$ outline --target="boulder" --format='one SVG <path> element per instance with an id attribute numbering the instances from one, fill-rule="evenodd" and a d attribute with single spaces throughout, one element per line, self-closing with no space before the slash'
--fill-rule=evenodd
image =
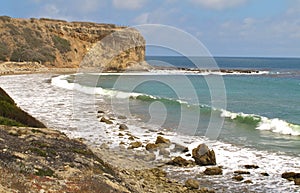
<path id="1" fill-rule="evenodd" d="M 166 164 L 170 165 L 179 166 L 181 167 L 191 165 L 195 164 L 194 163 L 193 161 L 187 160 L 179 156 L 174 158 Z"/>
<path id="2" fill-rule="evenodd" d="M 290 172 L 284 172 L 281 176 L 281 177 L 289 180 L 293 180 L 297 178 L 300 178 L 300 173 Z"/>
<path id="3" fill-rule="evenodd" d="M 241 181 L 245 178 L 242 177 L 244 176 L 238 175 L 231 178 L 237 181 Z"/>
<path id="4" fill-rule="evenodd" d="M 295 185 L 300 185 L 300 178 L 296 178 L 294 179 Z"/>
<path id="5" fill-rule="evenodd" d="M 205 169 L 204 174 L 209 175 L 222 175 L 222 168 L 218 167 L 212 167 L 210 168 L 206 168 L 206 171 Z"/>
<path id="6" fill-rule="evenodd" d="M 103 122 L 107 124 L 112 124 L 114 123 L 110 120 L 104 117 L 103 116 L 100 120 L 100 122 Z"/>
<path id="7" fill-rule="evenodd" d="M 161 136 L 157 136 L 157 138 L 155 144 L 170 144 L 171 143 L 170 140 L 165 138 Z"/>
<path id="8" fill-rule="evenodd" d="M 194 179 L 189 179 L 185 181 L 185 186 L 191 189 L 199 189 L 200 185 L 198 181 Z"/>
<path id="9" fill-rule="evenodd" d="M 151 151 L 149 152 L 156 150 L 158 147 L 158 145 L 153 143 L 148 143 L 146 146 L 146 150 Z"/>
<path id="10" fill-rule="evenodd" d="M 142 143 L 138 141 L 137 141 L 130 143 L 130 147 L 128 148 L 135 149 L 133 148 L 138 148 L 142 146 Z"/>
<path id="11" fill-rule="evenodd" d="M 209 149 L 207 145 L 203 144 L 200 144 L 198 147 L 192 150 L 192 156 L 195 160 L 196 164 L 201 165 L 199 166 L 216 165 L 216 160 L 214 151 Z"/>
<path id="12" fill-rule="evenodd" d="M 124 130 L 128 130 L 128 129 L 127 125 L 124 124 L 120 124 L 119 126 L 119 130 L 124 131 Z"/>
<path id="13" fill-rule="evenodd" d="M 258 169 L 260 167 L 256 165 L 245 165 L 243 166 L 247 169 Z"/>

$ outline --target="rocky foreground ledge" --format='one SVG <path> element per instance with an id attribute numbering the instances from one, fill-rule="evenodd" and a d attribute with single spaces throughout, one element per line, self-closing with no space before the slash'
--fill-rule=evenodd
<path id="1" fill-rule="evenodd" d="M 135 163 L 124 160 L 120 160 L 124 165 L 131 164 L 137 164 L 135 169 L 128 170 L 116 165 L 111 165 L 103 160 L 100 156 L 113 156 L 109 151 L 98 149 L 93 151 L 78 139 L 70 139 L 64 134 L 58 131 L 45 128 L 18 127 L 0 126 L 0 192 L 100 192 L 213 192 L 204 188 L 194 189 L 167 178 L 165 172 L 158 168 L 142 168 L 143 163 Z"/>

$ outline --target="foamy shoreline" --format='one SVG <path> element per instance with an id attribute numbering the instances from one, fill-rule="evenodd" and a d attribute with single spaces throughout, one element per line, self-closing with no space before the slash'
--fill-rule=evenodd
<path id="1" fill-rule="evenodd" d="M 257 161 L 261 160 L 268 159 L 267 155 L 259 155 L 259 157 L 256 156 L 262 152 L 252 152 L 252 150 L 250 154 L 252 159 L 248 161 L 250 162 L 245 162 L 241 159 L 239 163 L 239 164 L 237 164 L 233 165 L 233 160 L 231 156 L 248 156 L 249 158 L 249 149 L 243 148 L 242 149 L 234 147 L 229 145 L 225 146 L 221 143 L 215 144 L 211 143 L 213 144 L 209 144 L 210 147 L 217 150 L 217 158 L 221 161 L 223 161 L 219 163 L 223 166 L 225 166 L 225 170 L 226 174 L 225 175 L 221 177 L 213 177 L 209 176 L 205 177 L 206 178 L 202 180 L 202 176 L 198 178 L 200 182 L 204 185 L 209 182 L 208 179 L 212 179 L 209 181 L 211 184 L 213 180 L 217 184 L 222 185 L 222 180 L 224 176 L 228 175 L 228 179 L 229 179 L 231 184 L 226 184 L 225 188 L 226 187 L 235 186 L 235 185 L 240 182 L 236 182 L 232 180 L 230 180 L 232 176 L 231 176 L 234 170 L 232 167 L 238 169 L 240 169 L 241 165 L 238 165 L 241 163 L 247 164 L 254 160 Z M 128 152 L 128 151 L 132 152 L 133 157 L 135 153 L 133 150 L 124 151 L 124 148 L 120 147 L 122 148 L 118 148 L 115 150 L 119 149 L 120 150 L 114 152 L 114 150 L 109 148 L 106 152 L 112 153 L 109 155 L 113 157 L 117 160 L 116 164 L 120 161 L 117 155 L 123 157 L 121 162 L 126 165 L 131 163 L 133 159 L 127 159 L 129 154 L 125 154 L 121 152 Z M 186 176 L 196 176 L 200 174 L 205 168 L 205 167 L 201 168 L 200 166 L 200 170 L 193 168 L 185 168 L 177 167 L 177 172 L 178 171 L 180 171 L 181 175 Z M 118 128 L 118 117 L 113 117 L 111 118 L 115 119 L 116 125 L 113 125 L 113 127 L 107 128 L 111 135 L 111 139 L 114 139 L 119 138 L 118 133 L 119 135 Z M 280 173 L 282 170 L 280 166 L 276 160 L 271 161 L 271 165 L 277 163 L 278 166 L 274 172 L 274 173 L 278 173 L 275 175 L 277 176 L 273 175 L 269 178 L 280 178 Z M 254 173 L 251 172 L 251 178 L 262 178 L 264 177 L 259 177 L 260 174 L 259 174 L 261 170 L 255 171 L 253 170 Z M 292 185 L 291 183 L 287 182 L 283 179 L 284 180 L 280 180 L 281 186 L 287 186 L 287 187 Z M 197 144 L 191 144 L 191 148 L 190 146 L 189 149 L 192 149 L 195 145 L 201 143 L 201 141 L 197 141 L 196 138 L 194 139 L 189 139 L 189 141 L 193 141 Z M 93 135 L 91 134 L 97 131 L 86 132 L 86 139 L 89 140 L 89 135 Z M 261 165 L 258 161 L 257 163 L 261 168 L 263 170 L 268 168 L 268 166 L 266 165 Z M 58 92 L 56 97 L 61 97 L 62 93 L 66 93 L 64 89 L 60 95 Z M 249 185 L 247 184 L 239 184 L 242 185 L 246 190 Z M 258 185 L 258 181 L 254 180 L 254 184 L 252 186 Z M 265 181 L 272 180 L 267 177 L 263 180 Z M 165 137 L 167 138 L 172 137 L 165 133 Z M 279 156 L 275 156 L 275 158 L 280 159 L 277 161 L 281 161 Z M 188 138 L 184 139 L 183 137 L 182 142 L 188 140 Z M 177 143 L 177 141 L 171 139 L 172 142 Z M 65 97 L 63 97 L 61 101 L 65 101 Z M 50 96 L 45 93 L 44 92 L 45 96 L 49 97 Z M 37 91 L 35 92 L 43 93 L 42 89 L 42 91 Z M 49 87 L 49 85 L 45 83 L 46 84 L 42 83 L 48 87 Z M 39 104 L 37 107 L 31 107 L 37 109 L 38 109 Z M 40 75 L 34 75 L 34 77 L 38 77 Z M 173 174 L 176 169 L 173 168 Z M 192 172 L 187 172 L 192 169 Z M 171 173 L 169 169 L 166 170 Z M 80 137 L 80 135 L 78 136 L 73 136 L 76 137 Z M 44 78 L 40 80 L 44 80 L 46 78 Z M 48 109 L 49 112 L 52 109 Z M 56 112 L 52 112 L 53 115 Z M 136 136 L 141 138 L 142 136 Z M 118 145 L 120 144 L 118 143 L 114 143 Z M 232 153 L 229 156 L 228 153 Z M 137 168 L 138 166 L 138 162 L 136 166 Z M 214 184 L 212 184 L 212 187 L 214 187 Z M 125 145 L 125 150 L 127 150 L 126 147 Z M 43 86 L 39 88 L 40 90 Z M 55 98 L 55 100 L 57 100 L 58 101 L 59 100 Z M 292 160 L 289 161 L 292 163 Z M 230 167 L 231 168 L 226 168 L 226 167 Z M 297 167 L 294 168 L 297 170 Z M 5 78 L 7 77 L 3 77 L 3 79 Z M 29 83 L 25 83 L 23 84 L 27 84 Z M 19 91 L 17 92 L 21 92 L 23 91 Z M 135 133 L 131 134 L 135 135 Z M 143 140 L 147 140 L 146 138 Z M 146 142 L 144 142 L 145 146 Z M 36 81 L 38 80 L 33 79 Z M 38 115 L 34 115 L 37 116 L 38 118 Z M 128 126 L 130 127 L 129 123 Z M 146 150 L 142 150 L 145 151 L 146 153 Z M 70 132 L 72 132 L 71 129 Z M 283 160 L 286 161 L 288 160 Z"/>

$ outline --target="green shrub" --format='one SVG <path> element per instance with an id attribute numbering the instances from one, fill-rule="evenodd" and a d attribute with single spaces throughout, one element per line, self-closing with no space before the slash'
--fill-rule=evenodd
<path id="1" fill-rule="evenodd" d="M 8 22 L 11 21 L 11 17 L 7 16 L 0 16 L 0 20 L 4 22 Z"/>
<path id="2" fill-rule="evenodd" d="M 4 26 L 8 28 L 9 28 L 10 34 L 10 35 L 15 36 L 16 35 L 20 35 L 20 32 L 18 27 L 10 23 L 9 23 Z"/>
<path id="3" fill-rule="evenodd" d="M 35 175 L 40 176 L 50 176 L 50 177 L 54 175 L 54 171 L 49 168 L 45 168 L 47 169 L 38 169 L 38 170 L 35 174 Z"/>
<path id="4" fill-rule="evenodd" d="M 64 53 L 71 51 L 71 46 L 69 41 L 56 35 L 52 36 L 52 39 L 56 48 L 60 51 L 59 52 L 63 54 Z"/>
<path id="5" fill-rule="evenodd" d="M 10 119 L 0 116 L 0 125 L 15 126 L 19 127 L 23 127 L 26 126 L 14 120 Z"/>
<path id="6" fill-rule="evenodd" d="M 41 36 L 40 32 L 39 32 L 35 30 L 33 30 L 29 28 L 25 28 L 24 30 L 23 28 L 23 34 L 27 44 L 30 48 L 37 48 L 41 46 L 42 44 L 43 46 L 43 39 L 42 41 Z"/>
<path id="7" fill-rule="evenodd" d="M 10 55 L 10 50 L 6 43 L 4 42 L 0 42 L 0 60 L 5 61 L 7 61 L 7 57 L 8 59 Z"/>

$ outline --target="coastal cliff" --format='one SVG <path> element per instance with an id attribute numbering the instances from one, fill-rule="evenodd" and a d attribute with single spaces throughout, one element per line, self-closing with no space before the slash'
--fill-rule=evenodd
<path id="1" fill-rule="evenodd" d="M 6 16 L 0 16 L 0 61 L 8 63 L 12 62 L 23 63 L 25 62 L 30 63 L 30 68 L 35 66 L 51 68 L 75 68 L 82 67 L 81 61 L 85 61 L 84 65 L 101 68 L 101 70 L 124 70 L 127 68 L 134 68 L 143 65 L 145 54 L 145 40 L 138 31 L 134 29 L 117 26 L 113 24 L 101 24 L 86 22 L 68 22 L 61 20 L 46 19 L 46 18 L 37 19 L 33 18 L 29 19 L 17 19 Z M 110 48 L 94 49 L 94 47 L 98 47 L 100 41 L 104 41 L 109 42 Z M 115 50 L 120 47 L 126 47 L 127 49 L 109 56 L 108 52 Z M 97 56 L 96 60 L 90 53 L 90 59 L 84 58 L 90 52 Z"/>

